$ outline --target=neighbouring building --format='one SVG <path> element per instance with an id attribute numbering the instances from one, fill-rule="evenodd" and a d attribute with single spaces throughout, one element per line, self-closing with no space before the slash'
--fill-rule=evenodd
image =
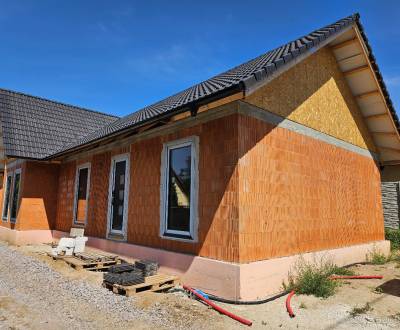
<path id="1" fill-rule="evenodd" d="M 390 246 L 385 240 L 381 196 L 380 167 L 400 161 L 399 122 L 357 13 L 322 28 L 123 118 L 116 117 L 6 90 L 0 90 L 0 98 L 3 171 L 1 238 L 17 244 L 48 241 L 67 235 L 72 226 L 84 227 L 90 245 L 120 254 L 159 260 L 163 271 L 182 275 L 183 282 L 208 292 L 230 299 L 258 299 L 278 291 L 289 270 L 301 254 L 306 258 L 328 255 L 341 265 L 364 260 L 367 253 L 375 247 L 388 254 Z"/>

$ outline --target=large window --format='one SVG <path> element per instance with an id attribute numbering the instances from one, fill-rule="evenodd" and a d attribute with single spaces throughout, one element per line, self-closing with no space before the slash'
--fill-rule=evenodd
<path id="1" fill-rule="evenodd" d="M 12 174 L 7 174 L 4 191 L 3 200 L 2 218 L 3 220 L 7 220 L 8 218 L 9 206 L 10 200 L 10 196 L 12 181 Z"/>
<path id="2" fill-rule="evenodd" d="M 196 240 L 197 208 L 197 145 L 198 145 L 196 136 L 188 139 L 173 142 L 165 144 L 163 152 L 162 186 L 161 197 L 161 213 L 162 217 L 161 222 L 161 235 L 165 237 L 169 237 L 177 239 L 185 239 Z"/>
<path id="3" fill-rule="evenodd" d="M 76 179 L 75 197 L 74 212 L 74 223 L 77 224 L 84 225 L 87 219 L 88 203 L 89 190 L 90 180 L 90 164 L 83 164 L 77 168 Z"/>
<path id="4" fill-rule="evenodd" d="M 12 195 L 11 204 L 10 222 L 15 222 L 16 220 L 18 207 L 19 201 L 20 186 L 21 176 L 21 170 L 17 169 L 14 174 L 14 179 Z"/>

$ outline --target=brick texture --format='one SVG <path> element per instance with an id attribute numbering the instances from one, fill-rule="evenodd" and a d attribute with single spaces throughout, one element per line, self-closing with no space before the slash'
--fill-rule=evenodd
<path id="1" fill-rule="evenodd" d="M 182 130 L 176 133 L 137 142 L 130 147 L 130 180 L 128 218 L 128 242 L 164 249 L 194 254 L 222 260 L 239 261 L 238 240 L 237 173 L 236 167 L 237 157 L 237 114 Z M 198 135 L 200 140 L 199 179 L 200 183 L 199 192 L 199 242 L 194 244 L 159 238 L 160 222 L 160 185 L 161 155 L 163 143 L 193 135 Z M 99 154 L 61 165 L 60 172 L 58 197 L 59 201 L 57 218 L 55 229 L 65 231 L 69 231 L 72 225 L 74 186 L 75 174 L 77 163 L 91 162 L 91 177 L 88 219 L 85 231 L 87 235 L 98 237 L 106 237 L 109 178 L 111 159 L 112 155 L 129 151 L 129 148 Z"/>
<path id="2" fill-rule="evenodd" d="M 380 191 L 380 176 L 378 168 L 373 160 L 337 147 L 246 116 L 239 116 L 239 198 L 240 230 L 239 238 L 240 262 L 247 262 L 307 252 L 346 246 L 384 239 L 383 221 Z"/>

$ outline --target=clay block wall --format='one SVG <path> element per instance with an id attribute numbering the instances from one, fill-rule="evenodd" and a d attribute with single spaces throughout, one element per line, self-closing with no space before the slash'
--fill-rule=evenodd
<path id="1" fill-rule="evenodd" d="M 378 168 L 372 159 L 297 133 L 245 116 L 239 116 L 239 196 L 240 232 L 239 236 L 240 262 L 247 262 L 291 255 L 300 253 L 347 246 L 371 241 L 384 239 L 383 221 L 380 191 L 380 174 Z"/>
<path id="2" fill-rule="evenodd" d="M 75 189 L 76 171 L 77 166 L 81 164 L 90 162 L 91 166 L 88 205 L 88 213 L 85 228 L 85 235 L 96 237 L 106 237 L 109 179 L 111 161 L 111 157 L 117 154 L 129 152 L 129 148 L 117 148 L 111 152 L 107 152 L 81 158 L 77 161 L 72 161 L 61 164 L 59 179 L 58 201 L 59 199 L 56 221 L 54 229 L 69 232 L 72 226 L 78 226 L 73 223 L 73 213 Z"/>
<path id="3" fill-rule="evenodd" d="M 56 215 L 59 167 L 59 164 L 49 164 L 27 161 L 23 170 L 25 172 L 21 181 L 22 187 L 20 204 L 17 221 L 19 224 L 19 230 L 51 229 L 54 223 Z"/>
<path id="4" fill-rule="evenodd" d="M 227 117 L 208 122 L 204 124 L 182 130 L 177 133 L 142 141 L 132 145 L 131 160 L 131 179 L 129 212 L 128 241 L 138 244 L 194 254 L 215 259 L 238 262 L 239 258 L 238 241 L 238 220 L 237 187 L 238 178 L 236 169 L 237 157 L 237 115 L 232 115 Z M 159 238 L 160 222 L 160 183 L 161 175 L 160 171 L 162 143 L 193 135 L 199 136 L 199 198 L 198 202 L 199 228 L 199 243 L 192 244 Z"/>
<path id="5" fill-rule="evenodd" d="M 5 222 L 1 220 L 0 224 L 6 227 L 19 230 L 42 230 L 51 229 L 54 223 L 56 217 L 57 203 L 58 177 L 59 165 L 28 161 L 26 161 L 15 166 L 6 168 L 10 173 L 21 167 L 21 181 L 19 199 L 19 205 L 17 215 L 16 223 L 14 224 L 9 221 Z M 3 204 L 3 194 L 1 194 L 1 209 Z M 5 183 L 3 179 L 3 187 Z"/>
<path id="6" fill-rule="evenodd" d="M 174 133 L 137 142 L 130 146 L 130 177 L 127 242 L 175 251 L 194 254 L 216 259 L 238 262 L 239 258 L 238 238 L 237 171 L 237 127 L 238 115 L 233 115 L 188 128 L 182 129 Z M 199 239 L 198 243 L 189 243 L 160 238 L 160 198 L 161 158 L 163 143 L 193 135 L 199 136 L 199 183 Z M 85 235 L 106 238 L 109 175 L 112 155 L 129 151 L 127 149 L 103 153 L 62 164 L 60 170 L 58 198 L 58 211 L 55 229 L 68 232 L 72 225 L 76 166 L 80 163 L 91 162 L 91 172 L 88 219 L 85 229 Z"/>

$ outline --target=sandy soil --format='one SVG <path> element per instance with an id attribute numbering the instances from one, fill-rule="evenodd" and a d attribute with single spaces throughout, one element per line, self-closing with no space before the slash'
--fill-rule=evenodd
<path id="1" fill-rule="evenodd" d="M 238 305 L 218 304 L 239 315 L 253 321 L 252 328 L 261 329 L 400 329 L 400 265 L 394 262 L 380 266 L 370 265 L 361 265 L 352 267 L 356 273 L 366 275 L 384 275 L 383 280 L 353 280 L 343 281 L 336 294 L 328 299 L 321 299 L 310 296 L 295 295 L 292 300 L 292 306 L 296 314 L 296 318 L 290 319 L 285 308 L 285 296 L 269 303 L 258 305 Z M 164 324 L 168 328 L 171 324 L 177 328 L 237 329 L 246 327 L 218 313 L 197 301 L 189 299 L 179 288 L 173 292 L 160 294 L 146 293 L 136 297 L 133 307 L 144 311 L 158 309 L 167 315 L 168 321 Z M 50 317 L 37 316 L 37 310 L 30 310 L 29 306 L 25 306 L 12 296 L 0 297 L 0 328 L 52 328 L 58 322 Z M 54 261 L 44 253 L 50 248 L 44 245 L 33 245 L 35 246 L 12 247 L 19 252 L 31 256 L 45 263 L 68 279 L 74 280 L 83 279 L 94 286 L 100 286 L 102 281 L 102 272 L 77 271 L 60 261 Z M 135 323 L 127 322 L 120 325 L 124 328 L 129 329 L 160 328 L 160 326 L 141 322 Z M 89 328 L 105 329 L 107 314 L 100 317 L 94 315 Z M 363 307 L 368 301 L 371 309 L 354 317 L 350 313 L 354 307 Z M 390 292 L 385 293 L 375 288 L 392 279 Z"/>

